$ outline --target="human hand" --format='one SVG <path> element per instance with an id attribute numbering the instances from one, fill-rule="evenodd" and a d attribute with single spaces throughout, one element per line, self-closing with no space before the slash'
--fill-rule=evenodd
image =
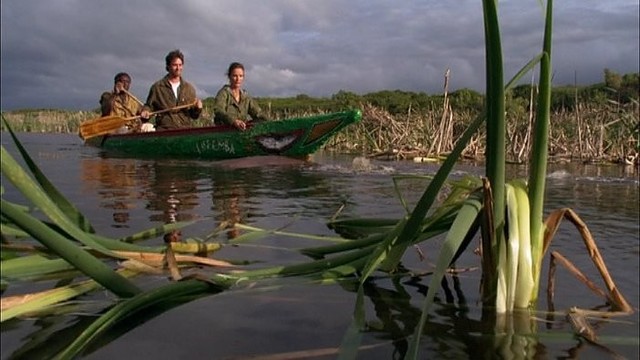
<path id="1" fill-rule="evenodd" d="M 196 104 L 195 104 L 198 109 L 202 109 L 203 108 L 203 104 L 201 100 L 202 99 L 196 99 Z"/>
<path id="2" fill-rule="evenodd" d="M 234 120 L 233 125 L 235 127 L 239 130 L 244 131 L 246 128 L 246 123 L 243 121 L 239 119 L 235 119 L 237 120 Z"/>
<path id="3" fill-rule="evenodd" d="M 123 92 L 125 88 L 124 89 L 124 84 L 121 82 L 119 81 L 115 83 L 114 88 L 114 92 L 117 94 L 119 94 Z"/>

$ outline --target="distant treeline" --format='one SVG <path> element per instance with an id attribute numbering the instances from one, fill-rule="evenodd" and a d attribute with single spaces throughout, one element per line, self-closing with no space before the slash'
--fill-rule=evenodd
<path id="1" fill-rule="evenodd" d="M 348 108 L 357 107 L 365 103 L 384 109 L 392 115 L 400 115 L 415 111 L 429 111 L 442 105 L 445 94 L 430 95 L 423 92 L 413 92 L 398 90 L 386 90 L 360 95 L 342 90 L 327 98 L 317 98 L 302 94 L 293 97 L 283 98 L 257 98 L 258 102 L 275 117 L 286 117 L 293 114 L 327 112 L 339 111 Z M 605 68 L 604 73 L 604 82 L 587 86 L 562 86 L 554 87 L 551 96 L 551 110 L 555 112 L 566 111 L 573 111 L 577 104 L 603 105 L 611 101 L 622 105 L 638 100 L 640 91 L 639 73 L 632 73 L 621 75 Z M 448 99 L 452 108 L 459 112 L 477 113 L 483 108 L 484 95 L 476 91 L 468 89 L 459 89 L 448 94 Z M 532 95 L 535 91 L 535 86 L 529 85 L 519 85 L 508 93 L 506 106 L 507 111 L 511 110 L 520 111 L 528 109 Z M 209 113 L 213 106 L 214 98 L 207 98 L 204 103 Z"/>
<path id="2" fill-rule="evenodd" d="M 360 108 L 363 113 L 362 121 L 345 129 L 331 139 L 324 149 L 345 153 L 356 153 L 372 157 L 403 159 L 421 157 L 436 158 L 451 152 L 456 141 L 467 126 L 481 111 L 484 105 L 484 95 L 468 88 L 449 93 L 445 91 L 439 95 L 402 91 L 382 91 L 360 95 L 342 90 L 329 98 L 314 98 L 303 94 L 287 98 L 257 98 L 273 120 L 339 111 L 349 108 Z M 552 92 L 552 107 L 549 132 L 549 158 L 553 161 L 611 162 L 640 165 L 640 106 L 639 101 L 640 89 L 638 73 L 620 75 L 606 69 L 603 83 L 586 86 L 569 86 L 555 87 Z M 534 114 L 537 95 L 535 86 L 521 85 L 508 92 L 506 100 L 507 126 L 506 148 L 508 161 L 526 164 L 530 152 Z M 98 109 L 90 111 L 30 110 L 6 112 L 2 115 L 16 131 L 76 133 L 82 121 L 99 117 Z M 485 130 L 480 128 L 463 152 L 463 157 L 469 159 L 482 159 L 485 151 Z M 204 112 L 192 126 L 211 126 L 214 98 L 204 99 Z"/>

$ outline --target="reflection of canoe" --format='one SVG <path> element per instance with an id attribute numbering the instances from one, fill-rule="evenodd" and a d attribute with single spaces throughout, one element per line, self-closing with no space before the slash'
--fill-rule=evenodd
<path id="1" fill-rule="evenodd" d="M 249 123 L 246 131 L 239 131 L 230 126 L 199 127 L 143 133 L 111 134 L 87 139 L 86 144 L 99 147 L 110 152 L 131 156 L 174 157 L 184 157 L 210 159 L 225 159 L 272 154 L 285 156 L 300 157 L 315 152 L 332 136 L 345 127 L 360 120 L 362 116 L 360 109 L 349 111 L 273 121 Z"/>

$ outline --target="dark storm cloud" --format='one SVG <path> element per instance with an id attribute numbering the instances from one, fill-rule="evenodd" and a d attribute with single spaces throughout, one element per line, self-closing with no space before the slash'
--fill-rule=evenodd
<path id="1" fill-rule="evenodd" d="M 234 1 L 168 1 L 26 0 L 1 2 L 1 109 L 39 108 L 94 109 L 101 92 L 111 87 L 114 73 L 127 70 L 133 77 L 133 93 L 144 99 L 150 84 L 165 74 L 164 57 L 168 51 L 179 47 L 185 54 L 185 77 L 195 85 L 201 98 L 212 97 L 225 80 L 226 68 L 231 61 L 243 61 L 247 68 L 246 87 L 256 96 L 290 96 L 294 95 L 329 96 L 341 90 L 362 93 L 393 89 L 441 93 L 445 70 L 451 69 L 450 89 L 467 88 L 484 91 L 484 59 L 481 0 L 436 1 L 340 0 L 310 1 L 306 0 Z M 607 67 L 621 73 L 638 72 L 638 3 L 634 0 L 567 0 L 555 2 L 554 41 L 554 82 L 571 85 L 575 79 L 584 84 L 602 81 L 603 69 Z M 499 3 L 506 75 L 507 79 L 540 51 L 544 16 L 537 0 L 523 1 L 505 0 Z"/>

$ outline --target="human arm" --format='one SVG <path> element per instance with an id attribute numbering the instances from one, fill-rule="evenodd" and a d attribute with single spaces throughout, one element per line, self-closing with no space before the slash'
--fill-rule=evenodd
<path id="1" fill-rule="evenodd" d="M 159 89 L 160 85 L 158 81 L 150 87 L 147 98 L 140 112 L 141 119 L 144 121 L 148 121 L 151 116 L 151 112 L 159 110 L 161 105 L 161 98 Z"/>
<path id="2" fill-rule="evenodd" d="M 257 102 L 257 101 L 250 97 L 249 102 L 248 109 L 248 113 L 251 117 L 253 121 L 268 121 L 269 119 L 261 108 Z"/>
<path id="3" fill-rule="evenodd" d="M 201 100 L 202 99 L 195 98 L 195 105 L 187 110 L 189 111 L 189 115 L 191 118 L 195 120 L 199 118 L 202 112 L 203 108 L 203 104 Z"/>
<path id="4" fill-rule="evenodd" d="M 227 111 L 230 107 L 231 96 L 226 86 L 220 89 L 216 95 L 214 103 L 214 123 L 219 124 L 227 124 L 232 125 L 234 120 L 234 116 Z"/>
<path id="5" fill-rule="evenodd" d="M 104 92 L 101 96 L 99 103 L 100 103 L 101 107 L 101 116 L 109 116 L 112 110 L 113 100 L 113 94 L 110 92 Z"/>

